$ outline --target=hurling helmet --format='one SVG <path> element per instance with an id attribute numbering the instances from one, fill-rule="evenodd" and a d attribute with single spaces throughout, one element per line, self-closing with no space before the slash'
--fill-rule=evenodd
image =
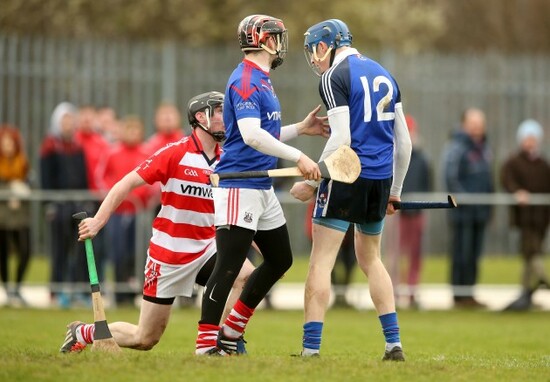
<path id="1" fill-rule="evenodd" d="M 225 139 L 225 132 L 220 132 L 210 133 L 210 119 L 214 114 L 214 109 L 218 106 L 223 106 L 224 100 L 224 94 L 216 91 L 212 91 L 200 94 L 190 99 L 188 103 L 188 120 L 192 127 L 200 127 L 212 135 L 216 141 L 220 142 Z M 196 113 L 202 111 L 206 112 L 207 122 L 207 126 L 205 126 L 198 121 L 195 116 Z"/>
<path id="2" fill-rule="evenodd" d="M 340 20 L 336 19 L 329 19 L 314 25 L 309 28 L 304 35 L 305 37 L 304 46 L 306 57 L 306 59 L 312 68 L 318 75 L 317 68 L 312 65 L 312 58 L 316 60 L 324 60 L 331 51 L 334 57 L 334 51 L 340 47 L 352 45 L 352 36 L 346 24 Z M 317 57 L 316 47 L 320 42 L 324 42 L 328 46 L 328 50 L 324 57 Z"/>
<path id="3" fill-rule="evenodd" d="M 281 65 L 288 50 L 288 42 L 287 31 L 283 23 L 280 19 L 265 15 L 250 15 L 243 19 L 238 26 L 238 37 L 241 50 L 245 52 L 250 51 L 254 51 L 265 50 L 269 53 L 277 56 L 272 65 L 272 69 Z M 266 43 L 267 39 L 272 36 L 275 36 L 277 40 L 277 46 L 275 50 L 269 48 Z"/>

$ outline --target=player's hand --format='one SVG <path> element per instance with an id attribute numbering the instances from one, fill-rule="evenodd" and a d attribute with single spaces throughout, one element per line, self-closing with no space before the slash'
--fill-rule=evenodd
<path id="1" fill-rule="evenodd" d="M 393 201 L 397 201 L 397 202 L 401 201 L 400 197 L 396 196 L 390 196 L 389 199 L 387 206 L 386 213 L 388 215 L 392 215 L 396 213 L 397 211 L 394 207 L 392 203 Z"/>
<path id="2" fill-rule="evenodd" d="M 83 241 L 86 239 L 90 239 L 94 238 L 102 227 L 97 219 L 93 218 L 86 218 L 81 221 L 78 226 L 79 241 Z"/>
<path id="3" fill-rule="evenodd" d="M 300 181 L 302 182 L 296 182 L 293 186 L 290 191 L 290 194 L 295 198 L 303 202 L 307 202 L 308 201 L 313 197 L 315 190 L 315 188 L 311 186 L 304 181 Z"/>
<path id="4" fill-rule="evenodd" d="M 302 122 L 298 123 L 298 135 L 319 135 L 328 138 L 330 135 L 330 128 L 327 116 L 322 117 L 318 117 L 317 114 L 321 109 L 321 105 L 318 105 L 315 109 L 310 112 Z"/>
<path id="5" fill-rule="evenodd" d="M 302 153 L 297 163 L 298 167 L 306 180 L 313 180 L 318 181 L 321 177 L 320 170 L 318 164 L 312 160 L 306 155 Z"/>

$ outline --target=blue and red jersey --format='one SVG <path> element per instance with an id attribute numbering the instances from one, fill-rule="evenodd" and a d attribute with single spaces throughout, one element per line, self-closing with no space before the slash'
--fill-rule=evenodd
<path id="1" fill-rule="evenodd" d="M 223 146 L 223 152 L 219 163 L 216 168 L 215 173 L 269 170 L 276 168 L 278 158 L 264 154 L 249 146 L 244 142 L 238 127 L 238 120 L 245 118 L 257 118 L 261 120 L 261 128 L 279 140 L 281 127 L 281 107 L 270 80 L 269 73 L 263 70 L 255 64 L 245 59 L 239 64 L 230 77 L 225 92 L 225 96 L 223 117 L 226 128 L 227 139 Z M 233 179 L 220 181 L 220 187 L 233 188 L 268 189 L 272 186 L 272 178 L 258 178 L 254 179 Z"/>

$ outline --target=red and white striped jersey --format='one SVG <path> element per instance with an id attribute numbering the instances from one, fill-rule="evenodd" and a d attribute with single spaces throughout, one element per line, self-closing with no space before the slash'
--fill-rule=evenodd
<path id="1" fill-rule="evenodd" d="M 149 256 L 162 263 L 175 265 L 188 263 L 204 255 L 208 255 L 216 252 L 214 220 L 214 207 L 209 177 L 219 161 L 221 151 L 218 145 L 216 149 L 216 157 L 209 163 L 199 140 L 194 131 L 193 134 L 178 141 L 162 148 L 136 168 L 137 172 L 147 183 L 151 184 L 157 181 L 161 183 L 161 210 L 153 222 L 152 233 L 149 248 Z"/>

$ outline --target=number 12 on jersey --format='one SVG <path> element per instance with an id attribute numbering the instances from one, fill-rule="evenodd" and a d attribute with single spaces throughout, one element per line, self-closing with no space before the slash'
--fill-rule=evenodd
<path id="1" fill-rule="evenodd" d="M 379 93 L 385 90 L 380 88 L 382 84 L 386 85 L 386 92 L 380 99 L 376 105 L 377 117 L 377 121 L 389 121 L 395 119 L 395 112 L 383 112 L 387 105 L 391 102 L 393 93 L 393 84 L 386 76 L 378 76 L 374 78 L 372 85 L 372 93 Z M 369 122 L 372 120 L 371 91 L 371 87 L 366 76 L 361 76 L 360 79 L 365 93 L 364 102 L 364 122 Z"/>

